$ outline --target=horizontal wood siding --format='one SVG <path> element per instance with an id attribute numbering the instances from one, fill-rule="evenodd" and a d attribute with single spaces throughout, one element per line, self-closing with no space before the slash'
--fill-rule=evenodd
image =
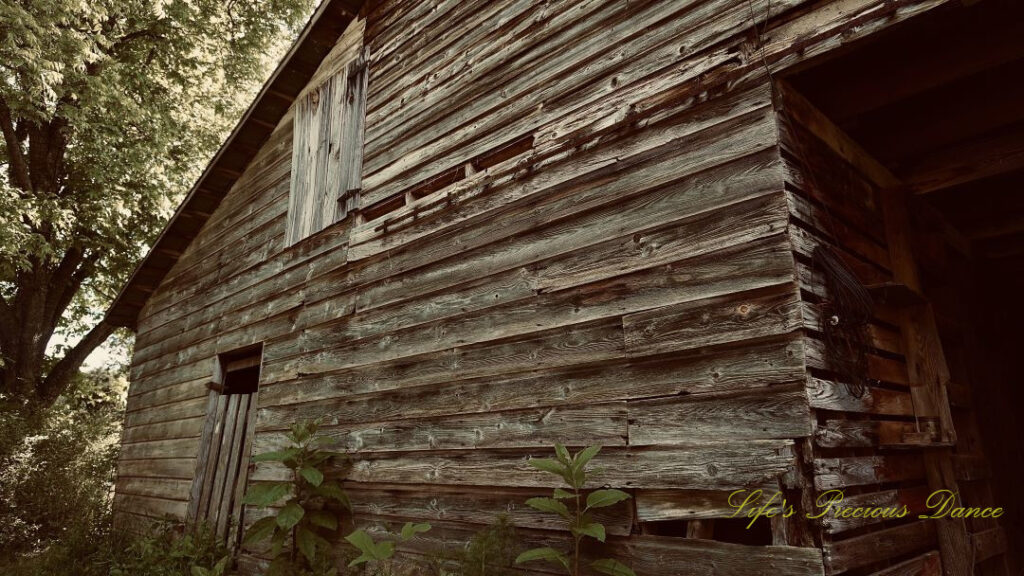
<path id="1" fill-rule="evenodd" d="M 856 38 L 941 2 L 907 2 L 898 12 L 883 0 L 843 0 L 840 12 L 798 0 L 646 2 L 508 0 L 499 2 L 381 2 L 366 19 L 369 71 L 361 217 L 349 217 L 291 246 L 286 240 L 294 110 L 288 113 L 140 314 L 117 488 L 117 512 L 135 518 L 185 514 L 216 354 L 264 343 L 253 451 L 281 446 L 284 429 L 298 418 L 323 418 L 326 434 L 355 456 L 347 477 L 359 522 L 370 525 L 421 518 L 462 540 L 505 510 L 531 540 L 564 537 L 520 503 L 554 485 L 526 464 L 529 457 L 549 454 L 552 443 L 604 445 L 599 483 L 631 490 L 636 498 L 607 520 L 618 551 L 644 574 L 686 574 L 823 573 L 821 549 L 751 545 L 638 535 L 638 523 L 728 517 L 728 491 L 748 487 L 790 487 L 801 447 L 814 432 L 812 410 L 832 405 L 863 413 L 904 414 L 908 404 L 899 388 L 852 399 L 828 379 L 807 380 L 816 350 L 803 295 L 809 288 L 801 256 L 818 241 L 812 225 L 796 230 L 792 171 L 779 147 L 779 128 L 763 64 L 788 65 L 814 52 L 843 33 Z M 283 470 L 261 462 L 249 480 L 278 478 Z M 899 369 L 880 361 L 877 369 L 898 382 Z M 768 51 L 753 51 L 755 24 Z M 356 49 L 343 38 L 336 52 Z M 333 52 L 324 67 L 343 60 Z M 882 273 L 885 262 L 866 263 Z"/>

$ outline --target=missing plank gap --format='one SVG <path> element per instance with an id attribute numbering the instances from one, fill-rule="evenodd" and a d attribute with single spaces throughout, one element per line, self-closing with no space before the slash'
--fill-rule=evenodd
<path id="1" fill-rule="evenodd" d="M 363 218 L 367 221 L 371 221 L 397 210 L 405 205 L 405 195 L 400 195 L 383 200 L 366 208 L 360 212 Z"/>
<path id="2" fill-rule="evenodd" d="M 479 155 L 471 161 L 472 166 L 478 170 L 484 170 L 512 158 L 529 150 L 533 147 L 535 138 L 532 133 L 517 138 L 496 147 Z"/>
<path id="3" fill-rule="evenodd" d="M 407 205 L 412 202 L 428 196 L 465 179 L 475 173 L 492 167 L 524 153 L 534 146 L 534 135 L 530 133 L 505 142 L 488 150 L 465 162 L 447 169 L 424 180 L 404 190 L 393 197 L 376 203 L 360 212 L 366 221 L 371 221 L 386 215 Z"/>

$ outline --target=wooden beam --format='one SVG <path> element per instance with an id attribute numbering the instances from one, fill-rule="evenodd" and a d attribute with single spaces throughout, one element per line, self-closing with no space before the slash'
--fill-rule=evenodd
<path id="1" fill-rule="evenodd" d="M 901 168 L 900 172 L 909 191 L 916 194 L 925 194 L 980 179 L 1024 169 L 1024 122 L 1005 129 L 1001 129 L 974 139 L 926 155 L 920 159 Z"/>
<path id="2" fill-rule="evenodd" d="M 842 158 L 851 164 L 878 186 L 884 189 L 899 187 L 902 183 L 890 170 L 876 160 L 855 141 L 797 91 L 785 80 L 777 80 L 776 87 L 780 97 L 777 105 L 787 118 L 798 123 L 813 134 L 831 148 Z"/>

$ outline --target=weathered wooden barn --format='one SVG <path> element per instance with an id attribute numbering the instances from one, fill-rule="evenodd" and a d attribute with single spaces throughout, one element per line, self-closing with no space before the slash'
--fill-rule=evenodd
<path id="1" fill-rule="evenodd" d="M 526 543 L 559 538 L 550 520 L 522 504 L 554 485 L 525 461 L 549 453 L 553 444 L 603 445 L 599 483 L 628 490 L 635 497 L 603 516 L 614 551 L 640 575 L 845 574 L 1008 574 L 1023 512 L 1012 474 L 1022 459 L 1009 360 L 1022 345 L 1019 298 L 1024 282 L 1024 19 L 1020 3 L 1006 0 L 384 0 L 326 0 L 120 294 L 107 319 L 137 332 L 115 503 L 121 523 L 171 516 L 212 521 L 227 536 L 256 515 L 239 505 L 246 483 L 280 476 L 281 469 L 248 463 L 248 455 L 281 445 L 284 430 L 299 418 L 323 418 L 327 434 L 356 458 L 345 478 L 359 524 L 429 520 L 435 528 L 404 550 L 410 560 L 458 543 L 506 512 Z M 749 530 L 726 501 L 731 491 L 756 488 L 781 491 L 799 514 L 760 520 Z M 906 519 L 806 518 L 821 492 L 843 488 L 849 505 L 908 506 Z M 919 519 L 931 490 L 953 489 L 964 506 L 1005 506 L 1003 519 Z M 243 566 L 252 571 L 260 559 L 243 551 Z"/>

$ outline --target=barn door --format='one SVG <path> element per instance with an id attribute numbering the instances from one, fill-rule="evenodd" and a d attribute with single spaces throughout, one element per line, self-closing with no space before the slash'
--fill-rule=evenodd
<path id="1" fill-rule="evenodd" d="M 261 350 L 220 357 L 210 388 L 206 423 L 203 430 L 189 507 L 189 520 L 195 524 L 205 524 L 230 546 L 236 545 L 243 510 L 241 503 L 247 478 L 250 447 L 256 408 L 256 399 L 260 370 Z"/>

